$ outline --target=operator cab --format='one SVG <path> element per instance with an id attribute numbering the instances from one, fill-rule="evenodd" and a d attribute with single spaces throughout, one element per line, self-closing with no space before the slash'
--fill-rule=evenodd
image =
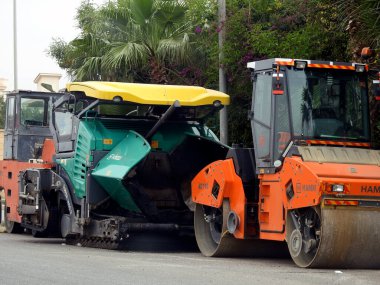
<path id="1" fill-rule="evenodd" d="M 355 63 L 328 62 L 305 60 L 282 59 L 278 58 L 248 63 L 248 68 L 252 69 L 253 89 L 252 109 L 250 114 L 255 148 L 255 153 L 258 173 L 274 173 L 293 145 L 310 145 L 314 144 L 327 145 L 340 145 L 359 146 L 368 145 L 370 140 L 370 133 L 367 78 L 368 72 L 367 66 Z"/>
<path id="2" fill-rule="evenodd" d="M 56 99 L 62 95 L 62 93 L 38 92 L 26 91 L 20 90 L 7 94 L 6 105 L 6 115 L 4 137 L 4 160 L 14 160 L 27 162 L 31 159 L 39 159 L 41 156 L 43 143 L 46 138 L 51 138 L 51 134 L 49 128 L 49 111 L 48 113 L 49 100 Z"/>

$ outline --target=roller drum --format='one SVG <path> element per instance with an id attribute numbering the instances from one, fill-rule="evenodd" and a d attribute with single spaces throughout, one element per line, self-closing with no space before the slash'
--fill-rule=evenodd
<path id="1" fill-rule="evenodd" d="M 380 268 L 380 211 L 378 208 L 348 207 L 335 208 L 322 208 L 321 213 L 322 222 L 320 243 L 314 258 L 309 265 L 303 267 L 328 268 Z"/>
<path id="2" fill-rule="evenodd" d="M 229 206 L 228 201 L 224 201 L 222 209 L 212 209 L 214 210 L 218 210 L 220 215 L 220 225 L 215 225 L 206 218 L 208 214 L 205 206 L 198 204 L 196 206 L 194 217 L 194 227 L 197 244 L 203 255 L 211 257 L 289 257 L 286 246 L 286 243 L 280 242 L 256 239 L 247 239 L 245 240 L 237 239 L 227 231 L 227 219 L 229 211 Z"/>

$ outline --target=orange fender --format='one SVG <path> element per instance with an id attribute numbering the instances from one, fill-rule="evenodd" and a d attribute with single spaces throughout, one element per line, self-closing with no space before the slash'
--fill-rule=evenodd
<path id="1" fill-rule="evenodd" d="M 246 199 L 242 182 L 240 177 L 236 174 L 234 164 L 232 159 L 225 160 L 221 160 L 211 163 L 200 171 L 192 181 L 192 200 L 196 203 L 216 208 L 222 207 L 223 201 L 226 197 L 230 203 L 230 210 L 235 212 L 239 217 L 239 225 L 234 235 L 237 238 L 244 238 L 245 212 Z"/>

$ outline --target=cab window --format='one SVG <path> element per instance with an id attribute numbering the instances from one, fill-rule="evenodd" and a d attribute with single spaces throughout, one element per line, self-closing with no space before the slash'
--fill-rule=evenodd
<path id="1" fill-rule="evenodd" d="M 55 109 L 55 126 L 58 133 L 59 137 L 66 137 L 70 138 L 72 133 L 72 119 L 73 115 L 72 111 L 74 110 L 74 104 L 70 104 L 66 102 L 63 104 Z"/>
<path id="2" fill-rule="evenodd" d="M 25 125 L 34 126 L 47 126 L 47 120 L 46 103 L 44 99 L 30 98 L 21 98 L 21 124 L 25 126 Z"/>
<path id="3" fill-rule="evenodd" d="M 6 124 L 6 128 L 9 129 L 13 129 L 14 127 L 14 116 L 15 98 L 13 97 L 11 97 L 7 99 L 8 101 L 7 107 Z"/>
<path id="4" fill-rule="evenodd" d="M 257 158 L 266 160 L 270 159 L 270 139 L 271 117 L 272 96 L 271 91 L 271 85 L 272 77 L 270 73 L 266 73 L 262 74 L 258 74 L 256 78 L 254 90 L 254 100 L 252 108 L 254 115 L 252 126 L 254 141 L 257 147 L 255 148 L 256 152 Z"/>

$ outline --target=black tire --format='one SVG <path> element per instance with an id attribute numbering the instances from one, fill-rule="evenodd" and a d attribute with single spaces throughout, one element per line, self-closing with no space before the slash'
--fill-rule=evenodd
<path id="1" fill-rule="evenodd" d="M 12 234 L 16 234 L 23 233 L 24 231 L 24 229 L 19 223 L 11 221 L 8 220 L 7 213 L 5 213 L 4 221 L 5 223 L 5 227 L 7 232 Z M 6 203 L 5 205 L 5 209 L 7 209 Z"/>

